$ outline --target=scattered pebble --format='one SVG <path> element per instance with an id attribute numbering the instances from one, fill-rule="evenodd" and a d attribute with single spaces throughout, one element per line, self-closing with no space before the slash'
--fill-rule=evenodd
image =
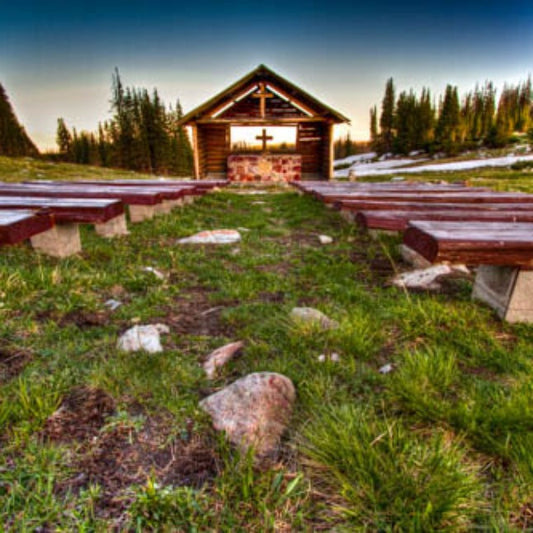
<path id="1" fill-rule="evenodd" d="M 237 355 L 237 353 L 241 351 L 245 344 L 241 341 L 237 341 L 223 346 L 212 352 L 207 358 L 203 365 L 203 368 L 206 374 L 209 379 L 214 379 L 217 373 L 217 369 L 223 366 Z"/>
<path id="2" fill-rule="evenodd" d="M 379 368 L 379 372 L 382 374 L 386 374 L 390 373 L 393 369 L 393 365 L 390 363 L 388 363 Z"/>
<path id="3" fill-rule="evenodd" d="M 438 264 L 424 269 L 420 269 L 409 272 L 399 274 L 392 279 L 392 284 L 400 288 L 438 290 L 441 286 L 437 279 L 446 276 L 461 274 L 469 276 L 470 272 L 466 266 L 462 265 L 458 265 Z"/>
<path id="4" fill-rule="evenodd" d="M 326 361 L 329 358 L 330 361 L 336 363 L 340 361 L 340 357 L 339 354 L 334 352 L 335 353 L 330 354 L 329 356 L 325 354 L 320 354 L 318 357 L 318 361 L 322 363 Z"/>
<path id="5" fill-rule="evenodd" d="M 117 343 L 117 348 L 122 351 L 131 352 L 143 350 L 149 353 L 157 353 L 163 351 L 160 341 L 160 334 L 169 333 L 170 331 L 167 325 L 161 324 L 153 324 L 155 325 L 135 326 L 126 331 L 119 339 Z"/>
<path id="6" fill-rule="evenodd" d="M 177 240 L 177 243 L 182 244 L 229 244 L 241 241 L 241 236 L 238 231 L 229 229 L 219 229 L 221 230 L 203 231 L 188 237 Z"/>
<path id="7" fill-rule="evenodd" d="M 290 317 L 293 321 L 305 324 L 316 325 L 320 326 L 323 329 L 336 329 L 339 325 L 337 321 L 331 319 L 320 311 L 316 309 L 308 307 L 294 307 L 290 313 Z"/>
<path id="8" fill-rule="evenodd" d="M 161 272 L 153 267 L 148 266 L 141 269 L 144 271 L 149 272 L 155 275 L 158 279 L 163 280 L 165 279 L 165 275 Z"/>
<path id="9" fill-rule="evenodd" d="M 114 299 L 108 299 L 104 304 L 104 306 L 108 307 L 111 311 L 114 311 L 123 304 L 119 301 Z"/>
<path id="10" fill-rule="evenodd" d="M 329 236 L 325 235 L 319 235 L 318 238 L 321 244 L 326 245 L 324 244 L 329 244 L 333 243 L 333 238 Z"/>

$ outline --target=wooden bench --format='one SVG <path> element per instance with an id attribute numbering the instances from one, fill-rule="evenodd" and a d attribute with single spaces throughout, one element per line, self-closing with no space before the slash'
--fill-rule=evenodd
<path id="1" fill-rule="evenodd" d="M 109 186 L 95 187 L 87 185 L 75 186 L 56 186 L 55 182 L 51 183 L 21 183 L 13 184 L 0 182 L 0 196 L 15 196 L 20 197 L 25 196 L 59 198 L 110 199 L 119 200 L 128 206 L 131 222 L 137 222 L 151 218 L 156 214 L 167 211 L 162 205 L 163 199 L 161 193 L 133 188 L 121 188 Z"/>
<path id="2" fill-rule="evenodd" d="M 199 191 L 193 186 L 177 184 L 166 184 L 161 182 L 147 183 L 143 181 L 139 183 L 140 180 L 132 180 L 132 183 L 128 182 L 93 180 L 65 181 L 42 180 L 38 181 L 24 182 L 30 185 L 46 185 L 55 186 L 59 188 L 68 187 L 75 190 L 82 189 L 89 187 L 93 188 L 97 187 L 106 189 L 112 188 L 126 191 L 137 190 L 155 193 L 160 195 L 162 199 L 161 205 L 158 211 L 160 213 L 168 214 L 173 208 L 184 204 L 193 203 L 193 197 L 205 193 Z"/>
<path id="3" fill-rule="evenodd" d="M 493 191 L 460 190 L 452 191 L 447 190 L 439 192 L 405 191 L 392 192 L 386 191 L 378 192 L 372 192 L 368 191 L 345 194 L 335 194 L 321 195 L 321 200 L 327 204 L 332 204 L 352 200 L 365 201 L 374 201 L 430 203 L 533 203 L 533 195 L 529 195 L 525 193 L 491 192 Z"/>
<path id="4" fill-rule="evenodd" d="M 54 224 L 52 217 L 47 213 L 37 212 L 26 210 L 13 210 L 8 210 L 0 211 L 0 245 L 8 245 L 17 244 L 33 237 L 33 236 L 51 229 Z"/>
<path id="5" fill-rule="evenodd" d="M 533 223 L 533 205 L 530 205 L 530 209 L 525 211 L 503 210 L 454 210 L 450 209 L 444 210 L 436 210 L 432 209 L 422 210 L 369 210 L 357 211 L 355 214 L 355 221 L 362 227 L 368 230 L 389 231 L 393 232 L 404 231 L 407 227 L 410 220 L 427 221 L 435 221 L 480 222 L 484 221 L 493 222 L 524 222 Z"/>
<path id="6" fill-rule="evenodd" d="M 98 234 L 108 238 L 128 234 L 123 205 L 119 200 L 97 199 L 79 199 L 35 197 L 0 196 L 0 212 L 17 208 L 38 210 L 48 212 L 55 223 L 48 231 L 40 233 L 31 239 L 33 247 L 44 253 L 57 257 L 66 257 L 82 250 L 79 229 L 79 224 L 93 224 Z"/>
<path id="7" fill-rule="evenodd" d="M 431 262 L 447 261 L 465 263 L 471 265 L 480 265 L 477 272 L 472 296 L 487 303 L 496 310 L 500 317 L 510 322 L 533 322 L 533 223 L 467 222 L 411 221 L 404 234 L 403 241 L 405 245 Z"/>

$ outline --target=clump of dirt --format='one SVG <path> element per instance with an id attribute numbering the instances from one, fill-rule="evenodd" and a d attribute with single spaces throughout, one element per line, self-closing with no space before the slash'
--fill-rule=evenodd
<path id="1" fill-rule="evenodd" d="M 25 367 L 32 359 L 32 355 L 30 351 L 22 349 L 18 349 L 7 347 L 0 348 L 0 383 L 4 383 L 20 374 Z"/>
<path id="2" fill-rule="evenodd" d="M 91 327 L 106 325 L 109 321 L 109 316 L 107 312 L 99 311 L 94 312 L 83 310 L 74 310 L 64 315 L 63 315 L 59 321 L 59 325 L 63 327 L 70 325 L 74 325 L 81 329 L 85 329 Z"/>
<path id="3" fill-rule="evenodd" d="M 59 407 L 47 420 L 41 434 L 44 439 L 56 442 L 84 441 L 92 438 L 97 435 L 99 431 L 105 423 L 107 418 L 115 412 L 115 401 L 101 389 L 87 386 L 73 388 L 63 399 Z"/>
<path id="4" fill-rule="evenodd" d="M 283 291 L 269 292 L 265 292 L 267 291 L 259 293 L 259 298 L 262 302 L 269 303 L 283 303 L 285 300 L 285 294 Z"/>
<path id="5" fill-rule="evenodd" d="M 213 448 L 204 437 L 189 433 L 186 440 L 168 438 L 170 424 L 162 418 L 153 417 L 146 420 L 141 430 L 137 431 L 126 423 L 118 424 L 102 431 L 94 438 L 86 443 L 73 462 L 74 475 L 56 487 L 58 493 L 76 492 L 90 484 L 98 484 L 101 488 L 101 494 L 96 505 L 96 514 L 101 517 L 116 516 L 127 508 L 129 504 L 125 489 L 135 485 L 144 485 L 149 478 L 154 478 L 160 485 L 187 486 L 199 488 L 214 478 L 219 472 L 219 460 Z"/>
<path id="6" fill-rule="evenodd" d="M 208 300 L 209 289 L 199 286 L 185 291 L 178 296 L 165 310 L 165 315 L 160 319 L 171 328 L 172 332 L 185 335 L 220 336 L 232 337 L 232 328 L 228 325 L 224 324 L 220 316 L 223 310 L 231 306 L 235 302 L 223 302 L 218 304 L 214 304 Z"/>

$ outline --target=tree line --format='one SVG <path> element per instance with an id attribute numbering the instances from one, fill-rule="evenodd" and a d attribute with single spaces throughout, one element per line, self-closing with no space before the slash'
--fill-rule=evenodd
<path id="1" fill-rule="evenodd" d="M 533 95 L 531 78 L 516 85 L 505 85 L 496 104 L 496 91 L 492 82 L 487 82 L 482 86 L 478 86 L 460 99 L 457 86 L 447 85 L 444 96 L 439 99 L 438 106 L 433 103 L 429 89 L 424 88 L 419 96 L 412 90 L 401 92 L 397 98 L 392 77 L 386 83 L 379 119 L 376 105 L 370 109 L 370 136 L 372 148 L 379 153 L 389 153 L 406 154 L 418 150 L 455 154 L 462 150 L 478 148 L 482 146 L 493 148 L 502 147 L 513 141 L 515 133 L 528 133 L 529 138 L 533 141 Z"/>
<path id="2" fill-rule="evenodd" d="M 38 150 L 27 134 L 24 128 L 19 122 L 16 116 L 3 86 L 0 83 L 0 155 L 17 157 L 24 156 L 35 156 L 39 154 Z"/>
<path id="3" fill-rule="evenodd" d="M 112 78 L 112 89 L 111 108 L 113 115 L 111 120 L 98 124 L 98 132 L 77 132 L 75 128 L 69 129 L 62 117 L 57 120 L 56 142 L 59 150 L 59 159 L 76 163 L 119 168 L 159 174 L 191 175 L 193 163 L 192 148 L 186 131 L 178 124 L 183 115 L 179 99 L 174 108 L 165 106 L 155 88 L 151 94 L 147 90 L 124 86 L 116 68 Z"/>

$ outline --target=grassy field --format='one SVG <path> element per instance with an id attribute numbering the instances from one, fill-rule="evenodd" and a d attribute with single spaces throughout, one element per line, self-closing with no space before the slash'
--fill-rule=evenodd
<path id="1" fill-rule="evenodd" d="M 169 215 L 132 226 L 130 236 L 107 242 L 89 228 L 82 228 L 83 254 L 59 261 L 38 255 L 25 245 L 0 249 L 0 528 L 9 531 L 434 531 L 525 531 L 533 528 L 533 326 L 503 324 L 487 306 L 470 301 L 471 283 L 451 279 L 438 294 L 408 293 L 387 286 L 393 272 L 407 268 L 397 255 L 395 238 L 375 241 L 312 199 L 287 191 L 251 196 L 230 190 L 211 194 Z M 257 470 L 250 457 L 240 457 L 212 428 L 197 403 L 208 394 L 253 371 L 278 371 L 293 379 L 297 392 L 295 411 L 276 465 Z M 126 354 L 116 351 L 117 336 L 135 323 L 166 323 L 170 328 L 162 354 Z M 0 179 L 47 178 L 102 175 L 91 168 L 0 159 Z M 240 244 L 217 247 L 180 247 L 175 240 L 199 229 L 247 228 Z M 246 343 L 242 356 L 227 365 L 215 382 L 207 381 L 199 363 L 213 348 L 241 338 Z M 287 317 L 293 306 L 314 306 L 340 322 L 340 328 L 326 332 L 294 325 Z M 527 175 L 514 178 L 485 173 L 486 177 L 507 189 L 529 187 Z M 341 361 L 318 362 L 319 354 L 338 352 Z M 124 303 L 113 313 L 103 305 L 111 297 Z M 332 235 L 335 243 L 322 247 L 316 237 L 320 234 Z M 163 281 L 144 269 L 148 265 L 163 272 Z M 380 366 L 392 362 L 393 372 L 380 375 Z"/>

